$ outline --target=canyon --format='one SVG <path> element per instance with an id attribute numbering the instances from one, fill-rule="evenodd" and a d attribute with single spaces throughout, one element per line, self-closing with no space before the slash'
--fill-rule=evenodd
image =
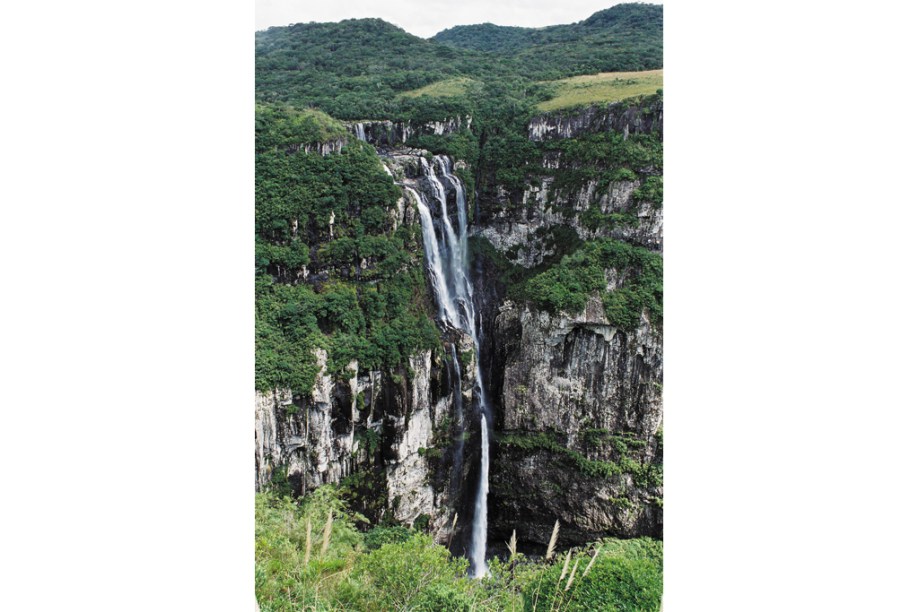
<path id="1" fill-rule="evenodd" d="M 511 273 L 531 278 L 577 244 L 600 240 L 616 241 L 659 256 L 663 249 L 663 207 L 643 194 L 663 169 L 652 163 L 629 175 L 599 176 L 584 172 L 576 154 L 554 146 L 592 137 L 661 139 L 663 123 L 661 100 L 596 105 L 575 111 L 540 114 L 530 119 L 526 136 L 539 153 L 538 171 L 529 171 L 524 185 L 503 185 L 466 161 L 408 146 L 412 136 L 469 133 L 472 117 L 456 116 L 433 122 L 363 121 L 346 123 L 350 135 L 323 142 L 301 143 L 291 149 L 293 155 L 337 155 L 352 142 L 373 145 L 382 166 L 402 193 L 384 221 L 391 232 L 406 227 L 423 236 L 417 258 L 425 266 L 432 310 L 442 340 L 439 347 L 412 353 L 405 368 L 368 368 L 356 359 L 334 372 L 326 349 L 314 349 L 318 372 L 310 394 L 279 387 L 255 393 L 255 489 L 281 484 L 300 496 L 324 484 L 346 483 L 370 497 L 361 508 L 373 519 L 423 527 L 455 553 L 470 556 L 475 576 L 483 574 L 486 548 L 491 556 L 515 529 L 523 550 L 544 547 L 556 520 L 560 522 L 559 543 L 576 546 L 603 537 L 663 536 L 663 349 L 661 320 L 643 308 L 634 325 L 617 324 L 608 314 L 604 295 L 629 287 L 635 274 L 631 269 L 602 266 L 605 289 L 590 292 L 582 308 L 556 310 L 522 297 L 508 277 Z"/>

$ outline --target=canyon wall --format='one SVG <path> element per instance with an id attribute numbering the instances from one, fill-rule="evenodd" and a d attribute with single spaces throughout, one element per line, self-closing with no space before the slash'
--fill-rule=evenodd
<path id="1" fill-rule="evenodd" d="M 663 378 L 662 325 L 644 312 L 634 330 L 618 328 L 607 319 L 599 294 L 592 295 L 581 312 L 549 313 L 508 294 L 493 256 L 481 258 L 479 284 L 492 302 L 481 309 L 487 313 L 485 336 L 491 340 L 489 380 L 496 406 L 497 447 L 493 463 L 490 522 L 491 537 L 506 540 L 514 528 L 522 540 L 545 545 L 557 518 L 561 523 L 560 542 L 578 544 L 607 535 L 626 537 L 645 535 L 662 537 L 663 509 L 662 468 L 662 390 Z M 661 204 L 641 199 L 639 189 L 648 179 L 657 180 L 663 169 L 652 164 L 621 180 L 567 181 L 562 189 L 555 183 L 578 173 L 579 163 L 555 149 L 541 149 L 540 169 L 530 173 L 522 190 L 497 185 L 479 192 L 479 209 L 473 233 L 487 241 L 503 264 L 535 271 L 556 258 L 565 241 L 614 238 L 659 254 L 663 247 L 663 214 Z M 530 140 L 537 142 L 613 132 L 625 139 L 641 134 L 661 138 L 662 105 L 653 103 L 642 105 L 618 104 L 536 116 L 527 126 Z M 608 291 L 623 286 L 622 270 L 604 269 Z"/>
<path id="2" fill-rule="evenodd" d="M 663 248 L 661 201 L 645 197 L 648 182 L 659 181 L 662 170 L 656 162 L 619 176 L 560 181 L 567 176 L 580 176 L 580 163 L 545 143 L 611 133 L 622 138 L 661 138 L 662 106 L 659 100 L 643 104 L 618 104 L 535 116 L 526 131 L 540 153 L 539 163 L 527 173 L 525 186 L 476 185 L 470 234 L 481 243 L 471 256 L 485 385 L 494 409 L 489 526 L 490 540 L 506 541 L 514 528 L 524 545 L 545 545 L 556 519 L 561 523 L 560 543 L 579 544 L 604 536 L 663 535 L 662 323 L 644 310 L 636 326 L 617 326 L 607 317 L 600 292 L 591 295 L 580 312 L 548 312 L 511 290 L 503 271 L 510 265 L 526 277 L 557 261 L 566 236 L 581 242 L 611 238 L 659 254 Z M 464 492 L 451 487 L 451 473 L 465 481 L 477 449 L 468 447 L 456 453 L 455 389 L 446 349 L 417 353 L 406 371 L 363 370 L 357 361 L 348 366 L 348 376 L 335 378 L 324 371 L 325 355 L 316 355 L 323 366 L 311 396 L 295 398 L 284 389 L 256 395 L 256 488 L 282 481 L 300 494 L 326 483 L 349 481 L 359 490 L 378 497 L 375 510 L 407 525 L 428 516 L 431 529 L 443 542 L 455 511 L 461 514 Z M 420 126 L 382 121 L 349 124 L 355 137 L 380 149 L 388 172 L 397 183 L 418 175 L 421 152 L 404 145 L 416 133 L 443 134 L 469 128 L 469 118 L 458 117 Z M 391 212 L 393 224 L 418 225 L 417 212 L 405 196 Z M 607 292 L 623 287 L 629 271 L 606 267 Z M 468 406 L 473 386 L 472 367 L 464 361 L 460 393 Z"/>

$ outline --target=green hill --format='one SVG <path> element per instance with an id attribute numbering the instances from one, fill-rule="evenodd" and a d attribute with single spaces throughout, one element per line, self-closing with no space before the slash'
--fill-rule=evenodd
<path id="1" fill-rule="evenodd" d="M 578 23 L 537 28 L 521 28 L 486 24 L 453 27 L 434 35 L 433 40 L 454 48 L 490 52 L 514 58 L 540 78 L 558 78 L 591 72 L 633 71 L 661 68 L 663 63 L 662 52 L 663 15 L 662 6 L 649 4 L 620 4 L 594 14 Z"/>
<path id="2" fill-rule="evenodd" d="M 470 103 L 461 89 L 424 88 L 437 82 L 464 83 L 468 79 L 513 85 L 530 97 L 550 97 L 535 83 L 586 74 L 658 69 L 662 67 L 662 6 L 626 3 L 601 11 L 578 23 L 537 29 L 484 25 L 455 27 L 440 33 L 430 40 L 422 39 L 380 19 L 355 19 L 332 23 L 312 23 L 270 28 L 256 33 L 256 99 L 263 102 L 318 108 L 338 119 L 411 118 L 426 120 L 470 112 Z M 414 91 L 417 95 L 399 95 Z"/>
<path id="3" fill-rule="evenodd" d="M 347 119 L 389 117 L 399 113 L 392 102 L 397 93 L 415 89 L 447 77 L 482 73 L 485 69 L 479 53 L 449 47 L 414 36 L 393 25 L 378 19 L 361 19 L 330 23 L 312 23 L 272 28 L 256 33 L 256 95 L 260 101 L 289 103 L 301 106 L 317 106 L 335 117 Z"/>

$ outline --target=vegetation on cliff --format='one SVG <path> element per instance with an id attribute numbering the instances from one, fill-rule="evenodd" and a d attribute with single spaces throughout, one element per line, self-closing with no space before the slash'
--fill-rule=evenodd
<path id="1" fill-rule="evenodd" d="M 319 369 L 314 350 L 325 349 L 331 355 L 330 372 L 341 370 L 353 358 L 364 368 L 405 366 L 408 356 L 419 349 L 437 347 L 439 335 L 429 315 L 431 305 L 421 263 L 421 242 L 416 227 L 396 226 L 394 215 L 401 193 L 382 167 L 372 147 L 350 139 L 339 154 L 307 155 L 295 149 L 298 140 L 309 142 L 329 137 L 342 138 L 343 126 L 320 112 L 261 106 L 257 109 L 256 138 L 255 277 L 256 285 L 256 387 L 260 390 L 291 388 L 296 395 L 310 392 Z"/>
<path id="2" fill-rule="evenodd" d="M 566 311 L 573 314 L 583 310 L 590 294 L 597 292 L 601 295 L 606 316 L 614 326 L 630 330 L 637 326 L 643 310 L 647 310 L 652 321 L 659 322 L 663 315 L 663 268 L 661 255 L 619 240 L 599 239 L 585 244 L 571 255 L 564 256 L 558 264 L 535 276 L 526 283 L 525 296 L 539 307 L 552 312 Z M 611 271 L 620 286 L 607 290 L 608 283 L 606 271 Z"/>

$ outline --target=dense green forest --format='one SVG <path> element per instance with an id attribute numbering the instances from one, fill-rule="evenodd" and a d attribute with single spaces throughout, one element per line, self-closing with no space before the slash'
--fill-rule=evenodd
<path id="1" fill-rule="evenodd" d="M 457 26 L 436 34 L 432 40 L 460 49 L 493 52 L 496 56 L 510 60 L 510 65 L 523 67 L 531 77 L 541 80 L 555 79 L 567 76 L 597 72 L 645 70 L 662 67 L 662 45 L 663 7 L 659 5 L 639 4 L 621 4 L 599 12 L 578 23 L 537 28 L 522 28 L 487 24 L 468 26 Z"/>
<path id="2" fill-rule="evenodd" d="M 382 168 L 372 146 L 350 139 L 339 155 L 290 155 L 289 148 L 299 143 L 310 143 L 344 136 L 344 127 L 319 111 L 299 111 L 259 106 L 256 115 L 256 217 L 255 221 L 256 309 L 256 389 L 290 388 L 298 395 L 310 392 L 318 370 L 314 349 L 321 348 L 330 352 L 330 371 L 337 372 L 355 358 L 366 368 L 399 367 L 414 350 L 438 345 L 438 333 L 429 315 L 432 309 L 420 263 L 421 243 L 417 227 L 395 227 L 390 215 L 401 193 Z"/>
<path id="3" fill-rule="evenodd" d="M 585 73 L 658 69 L 662 67 L 662 6 L 625 3 L 600 12 L 577 24 L 538 29 L 508 28 L 497 26 L 458 26 L 425 41 L 379 19 L 348 20 L 337 23 L 312 23 L 270 28 L 256 33 L 256 97 L 263 102 L 283 102 L 300 107 L 316 107 L 340 119 L 391 119 L 417 117 L 421 114 L 454 114 L 471 110 L 460 98 L 447 101 L 417 100 L 398 95 L 448 78 L 463 77 L 507 83 L 516 81 L 523 89 L 535 87 L 535 83 Z"/>

